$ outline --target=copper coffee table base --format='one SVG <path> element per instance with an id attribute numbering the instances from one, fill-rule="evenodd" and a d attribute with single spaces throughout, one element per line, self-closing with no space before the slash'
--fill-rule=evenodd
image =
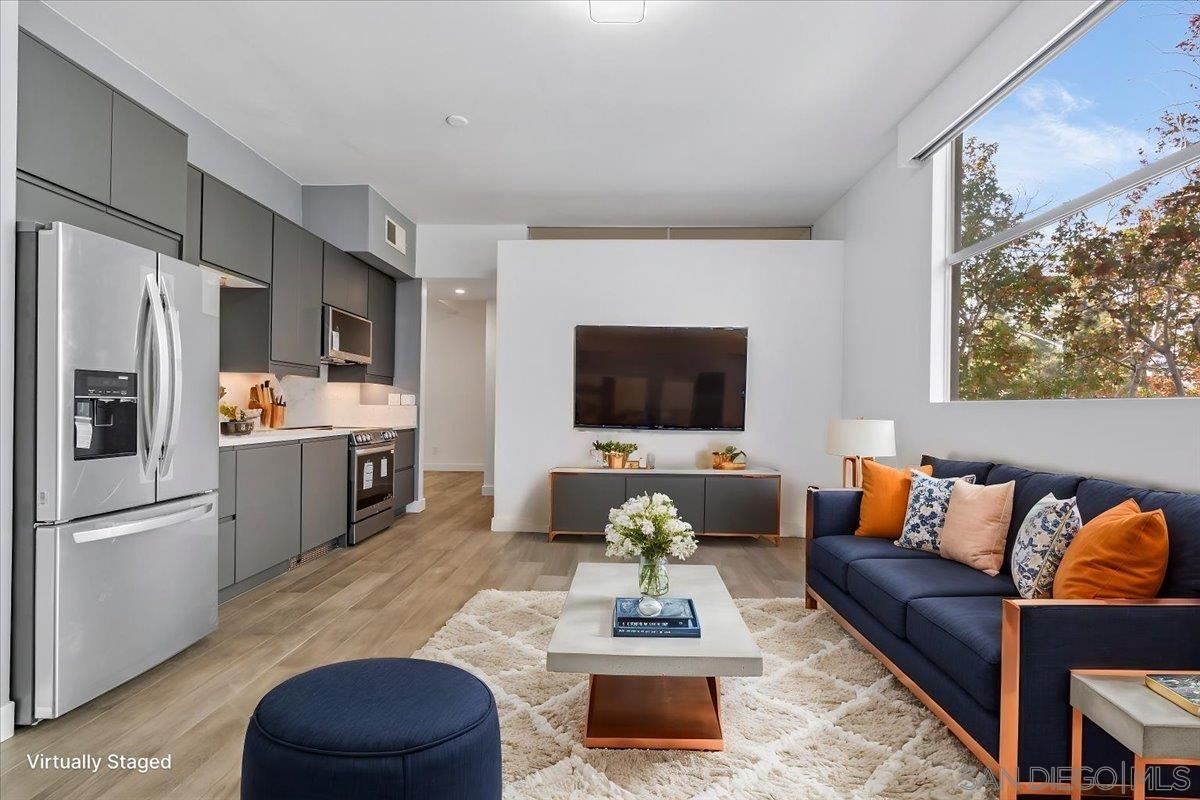
<path id="1" fill-rule="evenodd" d="M 591 748 L 622 748 L 720 751 L 724 749 L 720 717 L 720 680 L 715 677 L 641 676 L 591 675 L 589 687 L 589 697 L 584 745 Z"/>

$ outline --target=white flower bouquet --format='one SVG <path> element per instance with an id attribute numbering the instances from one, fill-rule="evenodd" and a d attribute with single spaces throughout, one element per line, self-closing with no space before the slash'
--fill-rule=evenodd
<path id="1" fill-rule="evenodd" d="M 618 508 L 611 509 L 605 531 L 607 556 L 616 558 L 639 557 L 641 562 L 639 577 L 639 590 L 643 596 L 658 597 L 667 593 L 666 557 L 671 556 L 684 561 L 696 552 L 698 544 L 691 525 L 679 518 L 677 509 L 670 497 L 661 493 L 645 494 L 631 498 Z"/>

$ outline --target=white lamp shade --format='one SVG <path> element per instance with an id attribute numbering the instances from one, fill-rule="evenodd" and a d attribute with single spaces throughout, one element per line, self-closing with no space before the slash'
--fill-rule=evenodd
<path id="1" fill-rule="evenodd" d="M 834 420 L 829 423 L 827 434 L 827 453 L 832 455 L 874 457 L 887 457 L 896 455 L 894 424 L 894 420 L 862 419 L 848 419 L 844 420 Z"/>

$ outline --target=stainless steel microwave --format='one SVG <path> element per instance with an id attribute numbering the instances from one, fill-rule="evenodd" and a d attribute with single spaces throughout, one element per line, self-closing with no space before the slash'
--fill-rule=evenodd
<path id="1" fill-rule="evenodd" d="M 324 309 L 323 340 L 323 361 L 334 364 L 371 364 L 372 356 L 372 322 L 367 319 L 325 304 Z"/>

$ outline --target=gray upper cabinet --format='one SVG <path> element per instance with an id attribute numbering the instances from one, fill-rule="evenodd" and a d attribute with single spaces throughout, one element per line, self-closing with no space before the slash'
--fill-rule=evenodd
<path id="1" fill-rule="evenodd" d="M 276 214 L 274 221 L 274 239 L 271 293 L 271 361 L 311 368 L 312 376 L 318 374 L 320 360 L 323 264 L 323 243 L 318 237 Z"/>
<path id="2" fill-rule="evenodd" d="M 367 265 L 334 246 L 324 243 L 323 285 L 323 302 L 357 315 L 364 317 L 368 316 L 369 274 L 370 269 Z"/>
<path id="3" fill-rule="evenodd" d="M 187 216 L 182 246 L 183 260 L 193 264 L 200 264 L 200 256 L 201 214 L 203 175 L 198 169 L 189 165 L 187 169 L 186 204 L 186 212 Z"/>
<path id="4" fill-rule="evenodd" d="M 238 582 L 300 554 L 301 502 L 301 444 L 294 444 L 237 449 L 237 463 L 235 573 Z"/>
<path id="5" fill-rule="evenodd" d="M 372 360 L 367 369 L 367 374 L 385 379 L 387 383 L 391 383 L 394 375 L 395 351 L 395 343 L 396 283 L 394 279 L 373 268 L 369 270 L 368 305 L 368 316 L 372 322 Z"/>
<path id="6" fill-rule="evenodd" d="M 113 97 L 112 120 L 111 205 L 115 208 L 175 232 L 184 233 L 187 215 L 187 135 L 138 106 L 120 94 Z"/>
<path id="7" fill-rule="evenodd" d="M 303 443 L 302 468 L 302 504 L 301 551 L 305 551 L 346 533 L 348 516 L 349 455 L 346 438 L 323 440 Z"/>
<path id="8" fill-rule="evenodd" d="M 112 143 L 114 93 L 112 89 L 23 32 L 19 35 L 18 56 L 18 101 L 17 168 L 104 204 L 110 202 L 110 167 Z"/>
<path id="9" fill-rule="evenodd" d="M 16 216 L 18 220 L 45 223 L 61 221 L 177 258 L 180 251 L 179 240 L 163 234 L 151 228 L 107 212 L 103 207 L 90 201 L 85 202 L 52 190 L 34 179 L 21 176 L 16 181 Z"/>
<path id="10" fill-rule="evenodd" d="M 266 283 L 271 283 L 272 271 L 273 215 L 270 210 L 206 173 L 203 178 L 200 249 L 200 260 Z"/>

